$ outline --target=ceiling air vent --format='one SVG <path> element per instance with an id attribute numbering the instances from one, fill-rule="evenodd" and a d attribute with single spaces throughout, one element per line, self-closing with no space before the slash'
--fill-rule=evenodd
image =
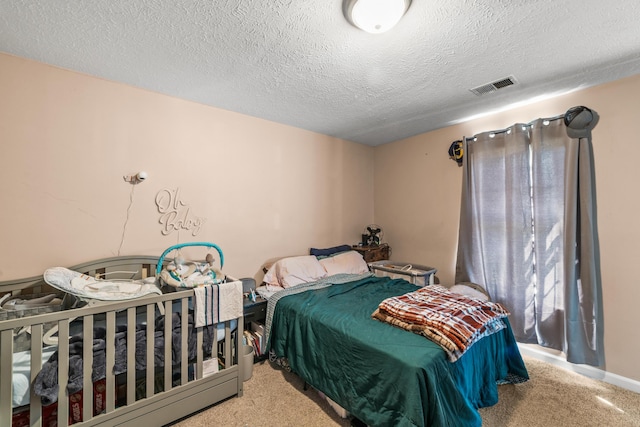
<path id="1" fill-rule="evenodd" d="M 470 89 L 471 92 L 478 96 L 484 95 L 515 84 L 517 83 L 516 79 L 512 76 L 508 76 L 499 80 L 486 84 Z"/>

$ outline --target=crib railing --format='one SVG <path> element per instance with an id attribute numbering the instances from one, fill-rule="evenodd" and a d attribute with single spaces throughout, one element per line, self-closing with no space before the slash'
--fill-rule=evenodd
<path id="1" fill-rule="evenodd" d="M 9 427 L 18 419 L 24 420 L 27 416 L 15 417 L 12 405 L 12 375 L 16 333 L 30 333 L 30 401 L 28 413 L 28 424 L 35 426 L 45 425 L 51 415 L 42 404 L 33 387 L 36 378 L 44 362 L 43 351 L 50 342 L 45 331 L 52 327 L 57 330 L 58 364 L 57 372 L 59 385 L 55 415 L 57 426 L 65 426 L 77 422 L 84 426 L 104 423 L 115 424 L 117 420 L 130 419 L 143 406 L 157 403 L 160 410 L 163 401 L 175 394 L 184 392 L 186 387 L 197 382 L 214 381 L 233 394 L 233 388 L 241 395 L 241 369 L 242 357 L 239 357 L 243 332 L 242 318 L 236 320 L 236 331 L 232 330 L 232 321 L 224 322 L 224 342 L 218 342 L 215 325 L 213 330 L 212 357 L 206 361 L 203 349 L 204 328 L 195 328 L 196 354 L 195 360 L 189 360 L 189 330 L 188 313 L 194 291 L 188 290 L 145 297 L 133 300 L 104 303 L 26 317 L 0 321 L 0 427 Z M 78 332 L 82 333 L 82 390 L 71 396 L 66 392 L 69 381 L 70 337 Z M 106 328 L 106 378 L 98 384 L 99 394 L 92 379 L 94 328 L 97 324 Z M 126 373 L 119 375 L 114 374 L 117 348 L 111 344 L 124 323 L 126 327 Z M 146 369 L 142 372 L 136 370 L 136 326 L 142 323 L 146 338 Z M 158 313 L 164 314 L 170 320 L 175 312 L 180 319 L 179 346 L 175 345 L 172 322 L 164 321 L 163 334 L 159 334 L 155 327 Z M 164 335 L 163 368 L 156 368 L 156 342 L 160 335 Z M 178 350 L 181 358 L 175 364 L 171 362 Z"/>

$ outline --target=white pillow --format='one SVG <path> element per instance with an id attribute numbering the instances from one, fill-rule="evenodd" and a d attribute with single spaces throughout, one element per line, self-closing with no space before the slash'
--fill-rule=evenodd
<path id="1" fill-rule="evenodd" d="M 452 292 L 464 295 L 465 296 L 474 298 L 479 299 L 482 301 L 488 301 L 489 297 L 484 293 L 469 286 L 462 284 L 457 284 L 448 289 Z"/>
<path id="2" fill-rule="evenodd" d="M 317 280 L 326 276 L 326 272 L 315 256 L 309 255 L 305 256 L 291 257 L 282 259 L 274 263 L 272 267 L 267 272 L 264 277 L 263 281 L 268 284 L 281 287 L 286 288 L 298 285 L 302 283 L 312 282 Z"/>
<path id="3" fill-rule="evenodd" d="M 349 274 L 361 274 L 369 271 L 368 267 L 361 254 L 355 251 L 347 251 L 349 252 L 344 252 L 337 255 L 324 258 L 319 261 L 328 275 L 333 275 L 342 273 Z"/>

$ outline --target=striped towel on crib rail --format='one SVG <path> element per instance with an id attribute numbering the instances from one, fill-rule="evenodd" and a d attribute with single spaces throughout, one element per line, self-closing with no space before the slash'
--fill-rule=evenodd
<path id="1" fill-rule="evenodd" d="M 232 281 L 234 282 L 223 283 L 215 285 L 207 285 L 194 288 L 194 308 L 195 326 L 200 327 L 238 318 L 243 316 L 243 306 L 242 281 Z"/>

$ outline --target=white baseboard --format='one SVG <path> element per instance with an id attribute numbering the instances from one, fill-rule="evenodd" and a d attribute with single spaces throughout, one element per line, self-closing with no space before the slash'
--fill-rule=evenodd
<path id="1" fill-rule="evenodd" d="M 535 348 L 535 346 L 518 344 L 521 354 L 528 356 L 580 374 L 590 378 L 598 380 L 621 387 L 640 394 L 640 381 L 632 379 L 616 374 L 601 370 L 601 369 L 587 365 L 580 365 L 567 362 L 564 358 L 544 351 L 544 350 Z"/>

